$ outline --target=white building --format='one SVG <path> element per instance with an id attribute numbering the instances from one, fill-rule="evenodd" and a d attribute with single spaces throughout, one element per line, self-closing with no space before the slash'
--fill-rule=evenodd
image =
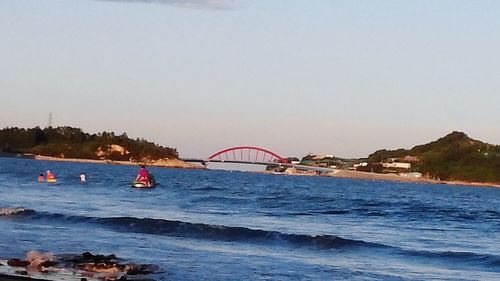
<path id="1" fill-rule="evenodd" d="M 409 170 L 411 169 L 411 163 L 395 162 L 391 162 L 393 163 L 384 163 L 382 164 L 384 168 L 404 169 Z"/>

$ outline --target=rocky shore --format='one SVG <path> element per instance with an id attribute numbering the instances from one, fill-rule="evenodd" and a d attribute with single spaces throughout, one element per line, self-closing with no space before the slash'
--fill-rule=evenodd
<path id="1" fill-rule="evenodd" d="M 71 254 L 55 255 L 51 253 L 42 253 L 34 250 L 27 253 L 25 259 L 19 259 L 15 258 L 7 260 L 0 260 L 0 280 L 4 281 L 19 280 L 26 280 L 30 281 L 47 280 L 81 281 L 142 280 L 154 280 L 149 278 L 143 278 L 147 275 L 162 272 L 159 266 L 151 264 L 147 264 L 125 263 L 114 255 L 95 255 L 89 252 L 85 252 L 81 254 Z"/>

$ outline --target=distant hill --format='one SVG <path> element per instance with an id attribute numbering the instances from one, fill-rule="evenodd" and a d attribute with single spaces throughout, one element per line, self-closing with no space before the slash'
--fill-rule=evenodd
<path id="1" fill-rule="evenodd" d="M 78 128 L 68 127 L 46 128 L 42 129 L 38 127 L 27 129 L 14 127 L 0 130 L 0 152 L 9 153 L 23 153 L 65 158 L 92 159 L 101 159 L 119 161 L 146 162 L 162 159 L 178 159 L 178 154 L 175 148 L 164 147 L 142 139 L 130 139 L 126 134 L 116 135 L 112 132 L 104 132 L 96 134 L 89 134 L 84 132 Z"/>
<path id="2" fill-rule="evenodd" d="M 438 178 L 442 180 L 455 180 L 500 183 L 500 146 L 488 144 L 468 137 L 465 133 L 454 131 L 444 137 L 430 143 L 416 146 L 409 150 L 405 149 L 391 150 L 380 150 L 372 154 L 368 158 L 368 163 L 375 163 L 384 162 L 391 158 L 403 158 L 406 156 L 415 156 L 419 159 L 413 165 L 413 171 L 418 171 L 431 178 Z"/>

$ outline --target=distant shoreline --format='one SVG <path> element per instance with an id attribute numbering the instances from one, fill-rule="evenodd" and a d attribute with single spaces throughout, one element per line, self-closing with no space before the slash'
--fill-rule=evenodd
<path id="1" fill-rule="evenodd" d="M 329 175 L 330 177 L 354 179 L 387 181 L 405 183 L 437 184 L 441 184 L 461 186 L 484 187 L 500 188 L 500 184 L 492 183 L 473 182 L 461 181 L 448 181 L 431 179 L 425 178 L 405 177 L 394 174 L 382 174 L 367 172 L 344 170 L 336 170 L 334 173 Z M 173 168 L 192 169 L 205 169 L 197 165 L 188 163 L 178 159 L 165 159 L 148 162 L 117 161 L 104 159 L 89 159 L 67 158 L 62 158 L 39 155 L 12 153 L 0 153 L 0 157 L 22 158 L 29 159 L 49 161 L 71 162 L 76 163 L 86 163 L 109 164 L 136 166 L 142 164 L 155 167 Z"/>
<path id="2" fill-rule="evenodd" d="M 172 168 L 195 169 L 200 169 L 200 167 L 196 165 L 188 163 L 179 159 L 163 159 L 144 162 L 120 161 L 111 160 L 107 159 L 91 159 L 69 158 L 63 158 L 47 156 L 39 155 L 28 154 L 14 153 L 0 153 L 0 157 L 17 158 L 30 159 L 48 161 L 70 162 L 77 163 L 86 163 L 107 164 L 124 165 L 135 166 L 143 164 L 148 166 L 159 167 Z"/>
<path id="3" fill-rule="evenodd" d="M 486 187 L 496 188 L 500 188 L 500 184 L 492 183 L 473 182 L 461 181 L 450 181 L 438 180 L 420 177 L 421 178 L 413 177 L 405 177 L 394 174 L 380 174 L 368 172 L 355 171 L 345 170 L 337 170 L 331 177 L 346 178 L 355 179 L 376 180 L 397 182 L 410 183 L 437 184 L 441 184 L 461 186 Z"/>
<path id="4" fill-rule="evenodd" d="M 370 181 L 387 181 L 399 183 L 405 183 L 447 185 L 477 187 L 496 188 L 500 188 L 500 184 L 494 183 L 471 182 L 463 181 L 448 181 L 431 179 L 423 177 L 407 177 L 389 173 L 387 174 L 348 170 L 334 170 L 334 172 L 322 175 L 325 177 L 329 177 L 351 179 L 356 179 Z M 275 173 L 279 175 L 300 176 L 317 176 L 317 175 L 301 173 Z M 276 174 L 270 172 L 268 174 Z"/>
<path id="5" fill-rule="evenodd" d="M 201 167 L 191 164 L 187 163 L 179 159 L 165 159 L 157 160 L 146 162 L 119 161 L 104 159 L 89 159 L 67 158 L 62 158 L 46 156 L 38 155 L 34 155 L 33 159 L 37 160 L 54 161 L 68 162 L 83 163 L 88 163 L 111 164 L 124 165 L 135 166 L 143 164 L 148 166 L 170 168 L 198 169 Z"/>

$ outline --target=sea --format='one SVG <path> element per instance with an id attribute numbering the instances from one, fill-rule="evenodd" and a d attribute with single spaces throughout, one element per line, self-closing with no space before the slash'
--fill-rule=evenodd
<path id="1" fill-rule="evenodd" d="M 84 163 L 75 163 L 8 158 L 0 158 L 0 259 L 23 258 L 29 250 L 62 254 L 76 254 L 88 251 L 94 254 L 114 254 L 125 261 L 157 265 L 161 270 L 146 278 L 157 280 L 500 280 L 500 189 L 496 188 L 388 182 L 327 177 L 291 176 L 232 171 L 175 169 L 148 167 L 159 183 L 155 189 L 144 190 L 131 188 L 130 183 L 138 171 L 136 166 Z M 37 183 L 37 175 L 50 169 L 58 179 L 57 184 Z M 83 172 L 87 174 L 87 182 L 81 183 L 78 176 Z"/>

